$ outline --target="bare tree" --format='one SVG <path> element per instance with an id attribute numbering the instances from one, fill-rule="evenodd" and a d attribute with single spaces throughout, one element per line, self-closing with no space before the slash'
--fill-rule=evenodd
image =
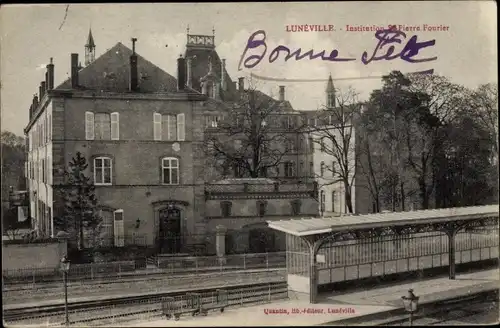
<path id="1" fill-rule="evenodd" d="M 471 105 L 477 119 L 484 128 L 489 132 L 492 145 L 492 164 L 495 165 L 498 163 L 498 137 L 499 139 L 498 130 L 498 84 L 489 83 L 481 85 L 475 90 L 473 91 L 471 99 Z"/>
<path id="2" fill-rule="evenodd" d="M 318 124 L 308 128 L 313 142 L 320 145 L 320 151 L 332 157 L 335 161 L 330 165 L 325 165 L 324 169 L 331 172 L 332 179 L 324 179 L 319 183 L 319 187 L 338 183 L 342 183 L 345 193 L 345 203 L 349 213 L 353 213 L 352 189 L 356 173 L 355 129 L 354 127 L 358 119 L 362 104 L 358 100 L 358 94 L 353 88 L 349 88 L 344 93 L 340 90 L 335 93 L 336 105 L 334 108 L 324 108 L 318 112 Z"/>
<path id="3" fill-rule="evenodd" d="M 235 175 L 239 177 L 266 177 L 271 169 L 276 169 L 290 150 L 294 146 L 302 121 L 300 115 L 292 111 L 286 102 L 277 100 L 257 90 L 254 86 L 250 86 L 246 91 L 240 91 L 240 98 L 237 102 L 219 104 L 219 111 L 223 111 L 221 121 L 214 121 L 206 132 L 205 143 L 204 147 L 207 155 L 225 176 L 230 169 L 235 169 Z"/>

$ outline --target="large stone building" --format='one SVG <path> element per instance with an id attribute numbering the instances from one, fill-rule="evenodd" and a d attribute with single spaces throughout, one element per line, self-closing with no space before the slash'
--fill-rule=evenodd
<path id="1" fill-rule="evenodd" d="M 157 247 L 160 252 L 189 252 L 192 245 L 204 245 L 211 254 L 215 247 L 215 239 L 208 236 L 218 230 L 237 230 L 246 231 L 236 243 L 241 251 L 270 250 L 260 243 L 252 244 L 251 240 L 257 239 L 251 230 L 266 228 L 261 225 L 265 220 L 318 215 L 317 189 L 312 180 L 301 179 L 295 167 L 300 161 L 298 152 L 287 154 L 286 163 L 293 160 L 293 168 L 284 163 L 283 173 L 275 172 L 275 176 L 295 179 L 279 179 L 255 183 L 238 180 L 227 180 L 231 175 L 208 176 L 206 152 L 204 151 L 207 128 L 216 126 L 221 106 L 240 101 L 244 89 L 242 79 L 238 89 L 224 68 L 224 60 L 220 60 L 215 50 L 214 36 L 187 35 L 186 56 L 177 59 L 178 70 L 176 79 L 136 53 L 134 38 L 131 50 L 120 42 L 96 58 L 94 38 L 90 32 L 85 48 L 85 68 L 80 65 L 78 54 L 71 54 L 71 77 L 57 86 L 54 85 L 54 64 L 52 58 L 47 66 L 47 72 L 30 107 L 30 120 L 25 130 L 29 145 L 27 162 L 31 212 L 38 235 L 53 236 L 57 233 L 53 218 L 64 216 L 64 194 L 67 190 L 65 173 L 71 160 L 79 151 L 89 163 L 86 173 L 94 182 L 103 221 L 103 230 L 100 240 L 106 246 L 138 243 Z M 289 103 L 284 101 L 284 95 L 278 102 L 293 115 Z M 269 244 L 283 245 L 278 236 L 272 236 Z"/>

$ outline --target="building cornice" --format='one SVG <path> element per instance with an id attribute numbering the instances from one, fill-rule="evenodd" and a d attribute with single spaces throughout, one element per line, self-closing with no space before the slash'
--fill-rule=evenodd
<path id="1" fill-rule="evenodd" d="M 205 196 L 206 200 L 221 200 L 244 199 L 266 200 L 269 199 L 297 199 L 310 198 L 314 198 L 314 194 L 313 190 L 308 192 L 282 192 L 278 193 L 274 192 L 248 193 L 232 192 L 206 193 Z"/>

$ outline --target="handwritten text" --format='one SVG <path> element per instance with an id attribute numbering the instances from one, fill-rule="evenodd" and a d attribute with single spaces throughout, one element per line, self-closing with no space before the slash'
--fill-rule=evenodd
<path id="1" fill-rule="evenodd" d="M 382 29 L 375 32 L 375 37 L 377 40 L 376 48 L 372 51 L 364 51 L 361 56 L 361 62 L 366 65 L 372 62 L 384 60 L 390 61 L 398 58 L 406 62 L 413 63 L 419 63 L 433 61 L 438 57 L 416 58 L 416 57 L 422 49 L 436 45 L 434 40 L 419 42 L 417 35 L 414 35 L 406 41 L 407 35 L 402 31 L 395 28 Z M 298 61 L 306 58 L 310 60 L 319 59 L 323 61 L 342 62 L 355 61 L 357 58 L 347 58 L 339 55 L 339 50 L 335 49 L 330 51 L 324 50 L 316 51 L 312 49 L 304 51 L 300 48 L 293 50 L 284 45 L 277 45 L 269 54 L 267 58 L 270 64 L 274 62 L 280 57 L 284 58 L 285 62 L 291 59 Z M 249 37 L 238 66 L 238 70 L 242 69 L 242 63 L 245 68 L 256 68 L 266 56 L 268 49 L 266 42 L 266 32 L 263 30 L 258 30 Z M 405 45 L 397 52 L 396 45 Z M 251 54 L 246 54 L 251 50 Z"/>

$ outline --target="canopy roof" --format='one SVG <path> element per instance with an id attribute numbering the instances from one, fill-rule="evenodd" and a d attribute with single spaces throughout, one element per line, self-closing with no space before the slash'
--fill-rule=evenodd
<path id="1" fill-rule="evenodd" d="M 352 215 L 341 217 L 315 218 L 308 218 L 287 220 L 271 221 L 267 221 L 270 228 L 297 236 L 306 236 L 348 230 L 357 230 L 395 226 L 402 226 L 415 225 L 465 220 L 495 216 L 498 217 L 499 213 L 499 209 L 498 205 L 487 205 L 483 206 L 462 207 L 441 209 L 423 210 L 403 212 L 379 213 L 360 215 Z"/>

